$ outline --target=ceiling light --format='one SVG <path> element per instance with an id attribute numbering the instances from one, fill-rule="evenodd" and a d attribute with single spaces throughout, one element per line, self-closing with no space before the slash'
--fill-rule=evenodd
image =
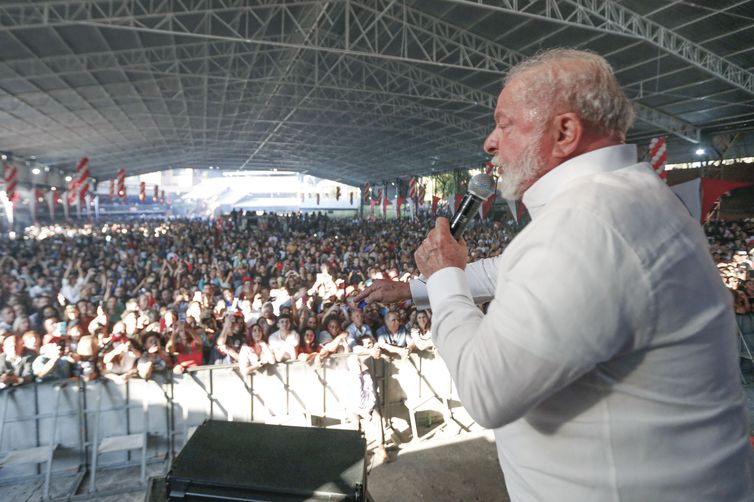
<path id="1" fill-rule="evenodd" d="M 57 189 L 56 187 L 52 186 L 51 189 L 51 191 L 56 191 Z"/>
<path id="2" fill-rule="evenodd" d="M 50 172 L 50 167 L 48 166 L 44 166 L 44 171 L 46 172 Z"/>
<path id="3" fill-rule="evenodd" d="M 38 168 L 33 168 L 32 170 L 32 174 L 36 175 L 40 174 L 40 169 Z"/>
<path id="4" fill-rule="evenodd" d="M 66 176 L 65 179 L 66 182 L 70 182 L 72 179 L 73 178 L 69 175 L 70 176 Z"/>
<path id="5" fill-rule="evenodd" d="M 8 158 L 6 154 L 2 154 L 1 157 L 2 160 L 7 160 L 7 158 Z"/>
<path id="6" fill-rule="evenodd" d="M 703 148 L 698 148 L 695 150 L 695 154 L 699 156 L 701 156 L 705 154 L 705 149 Z"/>

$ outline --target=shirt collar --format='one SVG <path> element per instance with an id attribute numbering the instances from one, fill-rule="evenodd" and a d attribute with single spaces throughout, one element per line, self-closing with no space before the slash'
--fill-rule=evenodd
<path id="1" fill-rule="evenodd" d="M 536 181 L 523 195 L 523 202 L 532 218 L 570 182 L 584 176 L 593 175 L 613 171 L 637 163 L 637 152 L 636 145 L 621 144 L 602 148 L 585 153 L 560 164 Z"/>

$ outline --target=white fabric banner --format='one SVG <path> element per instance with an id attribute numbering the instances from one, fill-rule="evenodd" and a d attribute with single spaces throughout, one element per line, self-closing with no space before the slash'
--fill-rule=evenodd
<path id="1" fill-rule="evenodd" d="M 671 186 L 670 188 L 686 207 L 689 212 L 696 221 L 701 221 L 701 178 L 697 178 L 692 180 Z"/>

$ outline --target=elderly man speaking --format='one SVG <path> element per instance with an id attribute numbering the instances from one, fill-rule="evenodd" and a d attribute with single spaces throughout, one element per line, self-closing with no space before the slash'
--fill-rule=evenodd
<path id="1" fill-rule="evenodd" d="M 447 221 L 441 217 L 414 255 L 425 280 L 406 284 L 381 281 L 361 293 L 364 299 L 387 303 L 412 297 L 420 307 L 428 300 L 433 312 L 433 340 L 450 371 L 464 405 L 479 424 L 494 429 L 500 461 L 510 495 L 514 501 L 754 501 L 754 463 L 737 363 L 736 329 L 731 299 L 713 264 L 702 229 L 647 163 L 637 163 L 636 146 L 623 144 L 634 114 L 607 61 L 592 53 L 557 48 L 534 57 L 511 69 L 497 103 L 494 128 L 484 144 L 499 172 L 502 194 L 507 198 L 522 198 L 533 219 L 499 257 L 467 264 L 467 247 L 452 238 Z M 490 300 L 486 316 L 475 305 Z"/>

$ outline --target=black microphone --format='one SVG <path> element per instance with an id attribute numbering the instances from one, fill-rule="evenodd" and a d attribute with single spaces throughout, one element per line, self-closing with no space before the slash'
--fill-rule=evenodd
<path id="1" fill-rule="evenodd" d="M 479 205 L 495 193 L 496 185 L 493 176 L 482 173 L 474 176 L 470 179 L 467 192 L 463 198 L 459 207 L 450 221 L 450 229 L 451 233 L 456 240 L 460 240 L 465 229 L 474 216 L 478 212 Z"/>

